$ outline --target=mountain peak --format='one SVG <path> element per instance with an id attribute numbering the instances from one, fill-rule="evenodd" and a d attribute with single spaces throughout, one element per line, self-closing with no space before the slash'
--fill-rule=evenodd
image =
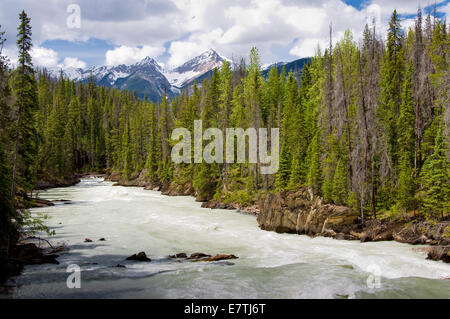
<path id="1" fill-rule="evenodd" d="M 186 62 L 180 66 L 177 67 L 167 74 L 166 75 L 171 85 L 178 87 L 182 87 L 195 78 L 197 78 L 205 74 L 213 69 L 217 67 L 221 67 L 224 59 L 213 49 L 211 47 L 210 49 L 195 57 Z"/>
<path id="2" fill-rule="evenodd" d="M 211 56 L 215 55 L 219 56 L 219 54 L 213 49 L 211 48 L 201 54 L 202 55 L 206 55 Z"/>
<path id="3" fill-rule="evenodd" d="M 145 58 L 141 60 L 138 64 L 158 64 L 156 60 L 155 59 L 148 56 L 145 57 Z"/>

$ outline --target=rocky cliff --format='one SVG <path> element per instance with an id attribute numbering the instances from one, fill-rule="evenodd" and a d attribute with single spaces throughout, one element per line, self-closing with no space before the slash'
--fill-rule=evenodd
<path id="1" fill-rule="evenodd" d="M 394 240 L 399 242 L 417 245 L 429 245 L 434 246 L 429 255 L 430 259 L 449 261 L 450 230 L 449 221 L 443 221 L 439 223 L 432 223 L 425 221 L 419 222 L 408 217 L 390 218 L 374 220 L 368 220 L 363 223 L 358 212 L 348 207 L 326 204 L 320 196 L 315 195 L 311 189 L 303 188 L 296 191 L 286 191 L 267 195 L 260 198 L 257 205 L 247 205 L 219 200 L 204 200 L 196 191 L 191 181 L 179 182 L 174 181 L 165 183 L 148 181 L 148 173 L 144 170 L 130 181 L 121 180 L 114 174 L 110 175 L 107 179 L 118 182 L 116 185 L 145 187 L 145 189 L 160 191 L 165 195 L 172 196 L 194 196 L 199 201 L 204 202 L 201 207 L 216 209 L 236 209 L 245 213 L 257 215 L 257 221 L 261 229 L 281 233 L 290 233 L 329 237 L 342 240 L 360 240 L 361 242 Z"/>
<path id="2" fill-rule="evenodd" d="M 368 220 L 362 223 L 358 213 L 350 208 L 328 204 L 324 203 L 322 198 L 313 194 L 311 190 L 306 188 L 293 192 L 283 192 L 269 195 L 259 200 L 259 208 L 260 212 L 257 219 L 261 229 L 283 233 L 305 234 L 311 236 L 323 236 L 338 239 L 360 240 L 361 242 L 394 240 L 399 242 L 417 245 L 430 245 L 434 247 L 425 250 L 429 252 L 428 259 L 450 262 L 450 221 L 435 223 L 414 220 L 410 217 L 400 216 L 396 218 L 387 218 L 379 220 Z"/>
<path id="3" fill-rule="evenodd" d="M 357 231 L 360 226 L 358 213 L 347 207 L 324 204 L 322 198 L 314 195 L 312 191 L 308 189 L 303 189 L 293 192 L 283 192 L 275 194 L 270 194 L 259 200 L 260 213 L 257 218 L 260 227 L 265 230 L 274 231 L 281 233 L 295 233 L 299 234 L 316 235 L 345 234 L 346 237 L 352 236 L 349 232 Z"/>

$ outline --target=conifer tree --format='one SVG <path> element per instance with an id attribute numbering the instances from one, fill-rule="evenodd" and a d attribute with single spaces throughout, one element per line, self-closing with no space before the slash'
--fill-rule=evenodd
<path id="1" fill-rule="evenodd" d="M 398 192 L 398 201 L 402 207 L 408 210 L 415 208 L 414 202 L 415 188 L 415 180 L 414 161 L 416 152 L 415 149 L 416 144 L 415 137 L 415 124 L 416 122 L 414 110 L 414 99 L 412 91 L 412 78 L 414 71 L 412 61 L 410 61 L 408 69 L 406 73 L 405 78 L 402 95 L 402 102 L 400 110 L 400 114 L 397 125 L 399 129 L 398 138 L 399 154 L 400 162 L 399 169 Z"/>
<path id="2" fill-rule="evenodd" d="M 379 115 L 384 123 L 386 131 L 386 137 L 389 148 L 389 154 L 395 165 L 397 158 L 397 118 L 399 114 L 401 101 L 401 85 L 403 81 L 404 67 L 403 35 L 400 23 L 400 19 L 396 10 L 394 11 L 389 24 L 387 45 L 386 46 L 386 51 L 381 72 L 381 87 L 379 107 Z"/>
<path id="3" fill-rule="evenodd" d="M 32 46 L 30 19 L 24 11 L 19 14 L 20 23 L 18 30 L 18 36 L 17 44 L 19 52 L 18 63 L 18 67 L 13 75 L 12 84 L 12 91 L 15 98 L 15 102 L 13 108 L 13 119 L 14 121 L 12 138 L 14 142 L 12 164 L 12 172 L 11 195 L 15 196 L 16 191 L 19 187 L 26 191 L 31 191 L 34 185 L 35 179 L 36 161 L 36 130 L 34 126 L 34 115 L 36 107 L 38 103 L 37 94 L 37 90 L 32 61 L 30 53 Z"/>
<path id="4" fill-rule="evenodd" d="M 439 127 L 435 142 L 433 154 L 426 159 L 421 176 L 423 189 L 425 194 L 424 203 L 424 211 L 428 219 L 434 219 L 443 217 L 445 211 L 448 211 L 450 203 L 449 201 L 450 195 L 450 163 L 447 159 L 446 153 L 448 148 L 445 141 L 442 123 Z"/>
<path id="5" fill-rule="evenodd" d="M 380 198 L 384 203 L 385 206 L 390 206 L 395 198 L 394 186 L 395 182 L 396 169 L 398 165 L 398 131 L 397 120 L 400 110 L 402 86 L 404 74 L 404 51 L 403 46 L 404 38 L 399 16 L 396 10 L 394 10 L 389 25 L 387 42 L 386 47 L 386 53 L 384 58 L 380 76 L 380 94 L 377 112 L 383 127 L 383 140 L 387 147 L 388 156 L 384 158 L 385 162 L 382 166 L 386 168 L 386 171 L 382 173 L 386 181 L 382 184 L 385 186 L 384 190 L 380 189 L 383 194 L 380 194 Z M 388 192 L 387 188 L 392 188 Z"/>
<path id="6" fill-rule="evenodd" d="M 339 205 L 343 205 L 347 204 L 348 194 L 347 170 L 346 165 L 342 159 L 339 159 L 337 163 L 332 185 L 332 193 L 331 197 L 334 203 Z"/>

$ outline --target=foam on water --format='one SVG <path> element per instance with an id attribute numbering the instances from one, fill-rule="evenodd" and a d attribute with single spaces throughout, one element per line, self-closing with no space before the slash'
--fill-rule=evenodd
<path id="1" fill-rule="evenodd" d="M 40 194 L 42 198 L 53 200 L 58 199 L 70 200 L 72 204 L 32 210 L 35 214 L 45 213 L 49 215 L 48 225 L 56 231 L 56 236 L 49 238 L 55 245 L 65 243 L 71 249 L 59 257 L 60 265 L 27 266 L 24 274 L 16 279 L 19 286 L 14 292 L 13 297 L 66 298 L 70 297 L 89 298 L 324 298 L 351 297 L 361 298 L 384 297 L 450 298 L 450 281 L 441 279 L 450 277 L 450 266 L 441 262 L 427 261 L 424 254 L 409 245 L 393 242 L 363 243 L 276 233 L 259 230 L 254 216 L 244 215 L 234 211 L 205 209 L 191 197 L 166 197 L 157 192 L 136 188 L 114 187 L 101 179 L 88 179 L 73 187 L 49 190 Z M 226 253 L 238 255 L 239 259 L 226 263 L 204 263 L 178 262 L 168 259 L 168 255 L 181 252 L 192 253 L 197 251 L 211 254 Z M 82 289 L 71 290 L 66 287 L 67 266 L 74 263 L 82 267 Z M 126 256 L 144 250 L 151 259 L 152 263 L 136 263 L 125 261 Z M 368 288 L 367 281 L 374 266 L 381 272 L 381 286 L 376 289 Z M 84 238 L 91 238 L 94 243 L 84 243 Z M 113 268 L 118 264 L 123 264 L 128 268 Z M 106 242 L 98 242 L 98 238 L 106 238 Z"/>

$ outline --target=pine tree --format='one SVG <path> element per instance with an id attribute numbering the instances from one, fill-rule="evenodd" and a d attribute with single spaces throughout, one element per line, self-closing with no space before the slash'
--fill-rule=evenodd
<path id="1" fill-rule="evenodd" d="M 425 194 L 424 203 L 424 211 L 428 219 L 436 219 L 444 216 L 444 211 L 448 211 L 450 203 L 450 163 L 447 159 L 446 153 L 448 148 L 445 141 L 442 123 L 439 127 L 435 142 L 433 154 L 425 161 L 421 176 L 423 189 Z"/>
<path id="2" fill-rule="evenodd" d="M 343 160 L 339 159 L 337 163 L 332 185 L 332 194 L 331 198 L 335 204 L 342 205 L 347 204 L 348 195 L 347 168 Z"/>
<path id="3" fill-rule="evenodd" d="M 12 224 L 12 220 L 14 217 L 13 201 L 11 195 L 11 179 L 10 181 L 11 174 L 10 167 L 8 167 L 6 157 L 4 150 L 3 142 L 0 139 L 0 283 L 7 271 L 6 266 L 6 262 L 9 255 L 9 249 L 11 244 L 10 240 L 11 236 L 15 229 L 14 225 Z"/>
<path id="4" fill-rule="evenodd" d="M 386 167 L 387 171 L 382 174 L 386 176 L 386 180 L 383 184 L 385 187 L 384 194 L 380 194 L 380 198 L 384 203 L 385 206 L 390 206 L 395 196 L 394 188 L 395 182 L 395 169 L 398 165 L 398 131 L 397 120 L 400 111 L 402 86 L 404 74 L 404 53 L 403 46 L 404 38 L 399 16 L 396 10 L 394 10 L 389 26 L 386 53 L 384 59 L 380 76 L 381 78 L 379 103 L 377 113 L 383 127 L 383 139 L 387 147 L 389 158 L 384 159 L 389 163 L 384 163 L 383 167 Z"/>
<path id="5" fill-rule="evenodd" d="M 291 156 L 288 147 L 284 144 L 281 149 L 279 163 L 279 169 L 277 174 L 276 179 L 275 185 L 276 189 L 280 191 L 286 188 L 288 184 L 290 176 Z"/>
<path id="6" fill-rule="evenodd" d="M 307 181 L 307 185 L 311 186 L 317 193 L 321 189 L 323 180 L 322 176 L 321 163 L 321 155 L 320 138 L 320 134 L 321 133 L 317 132 L 312 141 L 308 149 L 307 162 L 308 168 Z"/>
<path id="7" fill-rule="evenodd" d="M 401 84 L 403 80 L 404 57 L 403 46 L 403 35 L 398 14 L 396 10 L 394 10 L 389 26 L 388 35 L 387 48 L 381 72 L 381 88 L 379 108 L 379 115 L 383 121 L 386 129 L 387 139 L 390 156 L 395 164 L 397 157 L 397 118 L 399 114 L 401 99 Z"/>
<path id="8" fill-rule="evenodd" d="M 2 55 L 2 49 L 6 39 L 4 36 L 5 32 L 1 30 L 1 24 L 0 27 L 0 140 L 7 143 L 7 136 L 9 135 L 10 115 L 10 106 L 8 105 L 8 101 L 10 97 L 9 78 L 9 74 L 7 64 L 7 58 Z"/>
<path id="9" fill-rule="evenodd" d="M 412 61 L 410 61 L 408 69 L 405 78 L 402 95 L 402 101 L 397 126 L 399 130 L 398 137 L 399 154 L 400 162 L 399 169 L 398 192 L 397 198 L 400 205 L 407 210 L 415 209 L 414 197 L 416 189 L 415 184 L 415 178 L 414 163 L 416 151 L 415 148 L 416 144 L 415 137 L 415 124 L 416 122 L 414 110 L 414 99 L 412 91 L 412 78 L 414 71 Z"/>
<path id="10" fill-rule="evenodd" d="M 20 21 L 17 44 L 19 51 L 18 67 L 13 75 L 12 91 L 15 97 L 14 112 L 13 138 L 14 144 L 13 149 L 11 195 L 15 196 L 18 184 L 23 190 L 28 191 L 32 190 L 35 179 L 36 150 L 36 130 L 34 126 L 34 115 L 35 109 L 38 104 L 36 84 L 30 52 L 32 47 L 30 19 L 23 10 L 19 17 Z"/>

